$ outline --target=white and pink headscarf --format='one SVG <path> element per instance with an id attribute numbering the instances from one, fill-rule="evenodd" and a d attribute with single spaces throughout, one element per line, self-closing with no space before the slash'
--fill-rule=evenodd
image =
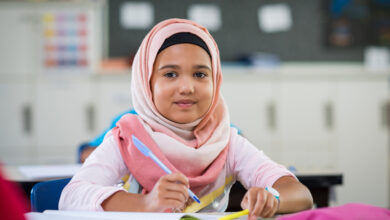
<path id="1" fill-rule="evenodd" d="M 156 182 L 165 173 L 148 158 L 142 155 L 133 145 L 131 138 L 132 133 L 150 148 L 162 162 L 175 172 L 181 172 L 189 178 L 191 188 L 195 193 L 214 181 L 225 164 L 230 136 L 230 121 L 227 107 L 220 92 L 222 78 L 219 51 L 216 43 L 206 28 L 192 21 L 183 19 L 168 19 L 157 24 L 146 36 L 142 42 L 133 62 L 131 89 L 133 106 L 139 116 L 126 115 L 117 123 L 117 127 L 112 130 L 124 160 L 131 173 L 143 187 L 146 191 L 150 191 Z M 211 55 L 213 79 L 213 101 L 208 111 L 200 120 L 187 124 L 181 124 L 171 121 L 160 114 L 153 103 L 150 83 L 154 62 L 160 48 L 165 40 L 174 34 L 183 32 L 189 32 L 199 37 L 206 43 Z"/>

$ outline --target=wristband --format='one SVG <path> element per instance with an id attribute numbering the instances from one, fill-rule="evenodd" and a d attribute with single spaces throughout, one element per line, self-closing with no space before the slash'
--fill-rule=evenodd
<path id="1" fill-rule="evenodd" d="M 280 195 L 278 191 L 272 187 L 268 186 L 270 187 L 265 187 L 265 190 L 269 192 L 277 199 L 278 203 L 278 208 L 279 210 L 280 199 Z"/>

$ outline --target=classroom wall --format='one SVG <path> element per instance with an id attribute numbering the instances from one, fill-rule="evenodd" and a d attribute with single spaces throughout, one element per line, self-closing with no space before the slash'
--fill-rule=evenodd
<path id="1" fill-rule="evenodd" d="M 218 6 L 221 11 L 222 26 L 220 30 L 212 32 L 220 48 L 222 60 L 229 61 L 233 61 L 244 55 L 247 55 L 254 52 L 263 52 L 277 55 L 284 61 L 363 61 L 363 45 L 347 48 L 328 48 L 325 43 L 328 11 L 329 0 L 296 0 L 292 1 L 284 0 L 248 0 L 244 1 L 228 0 L 223 1 L 217 0 L 207 1 L 203 0 L 199 1 L 193 0 L 184 1 L 178 0 L 154 0 L 142 1 L 110 0 L 109 5 L 109 56 L 113 57 L 134 55 L 143 37 L 149 31 L 144 29 L 125 29 L 121 27 L 119 20 L 119 11 L 122 4 L 128 2 L 148 2 L 152 4 L 154 8 L 154 23 L 171 17 L 187 18 L 187 11 L 189 7 L 194 4 L 209 4 Z M 282 3 L 290 6 L 293 23 L 291 29 L 287 31 L 273 33 L 269 34 L 260 30 L 257 17 L 257 10 L 265 5 Z"/>

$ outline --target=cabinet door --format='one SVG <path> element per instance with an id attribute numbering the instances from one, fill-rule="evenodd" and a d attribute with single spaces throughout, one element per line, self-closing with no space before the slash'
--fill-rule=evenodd
<path id="1" fill-rule="evenodd" d="M 91 92 L 90 83 L 82 79 L 68 78 L 63 78 L 59 77 L 54 79 L 46 79 L 38 81 L 36 101 L 37 106 L 36 117 L 37 122 L 36 125 L 38 153 L 41 158 L 39 158 L 41 162 L 74 162 L 76 159 L 76 150 L 80 143 L 90 139 L 93 131 L 93 107 L 90 92 Z"/>
<path id="2" fill-rule="evenodd" d="M 240 80 L 233 77 L 225 80 L 222 87 L 222 92 L 229 109 L 231 123 L 238 127 L 246 138 L 258 148 L 274 159 L 277 160 L 274 156 L 275 152 L 271 145 L 272 145 L 271 140 L 272 140 L 274 123 L 272 117 L 272 107 L 274 102 L 273 95 L 274 82 L 269 80 L 261 81 L 255 79 L 247 78 Z"/>
<path id="3" fill-rule="evenodd" d="M 130 75 L 125 75 L 127 76 L 115 77 L 113 78 L 102 76 L 103 77 L 95 82 L 95 87 L 97 119 L 97 133 L 95 134 L 100 134 L 102 131 L 107 129 L 111 124 L 112 119 L 119 114 L 128 110 L 132 108 L 131 98 L 131 94 Z"/>
<path id="4" fill-rule="evenodd" d="M 0 160 L 6 164 L 14 164 L 29 163 L 32 155 L 34 155 L 34 138 L 33 123 L 36 123 L 33 119 L 33 113 L 34 109 L 32 101 L 33 88 L 30 84 L 14 82 L 2 82 L 0 85 L 0 101 L 1 105 L 0 124 L 0 135 L 1 139 L 0 146 Z"/>
<path id="5" fill-rule="evenodd" d="M 40 51 L 39 32 L 36 30 L 39 30 L 39 17 L 32 7 L 30 8 L 19 2 L 15 4 L 14 2 L 4 2 L 0 2 L 0 26 L 2 30 L 0 36 L 0 46 L 1 50 L 0 55 L 0 75 L 6 74 L 15 75 L 32 75 L 37 69 L 41 63 L 37 51 Z"/>
<path id="6" fill-rule="evenodd" d="M 339 83 L 338 88 L 336 119 L 338 123 L 338 130 L 339 168 L 343 173 L 343 184 L 338 190 L 338 201 L 342 204 L 348 202 L 361 202 L 389 208 L 389 154 L 388 131 L 384 125 L 381 112 L 383 106 L 388 98 L 388 85 L 387 80 L 367 80 L 343 81 Z"/>
<path id="7" fill-rule="evenodd" d="M 333 142 L 333 125 L 332 112 L 334 107 L 333 98 L 334 85 L 329 81 L 323 81 L 320 79 L 284 79 L 279 85 L 278 93 L 276 94 L 277 100 L 277 134 L 274 142 L 280 150 L 282 161 L 285 165 L 293 165 L 299 170 L 326 170 L 333 169 L 335 165 L 334 159 L 336 154 Z"/>

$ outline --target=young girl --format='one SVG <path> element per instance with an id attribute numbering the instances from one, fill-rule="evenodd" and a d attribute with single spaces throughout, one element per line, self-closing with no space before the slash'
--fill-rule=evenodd
<path id="1" fill-rule="evenodd" d="M 192 21 L 181 19 L 170 19 L 157 24 L 145 37 L 134 59 L 132 70 L 132 80 L 131 87 L 133 105 L 139 116 L 128 114 L 123 116 L 117 124 L 106 136 L 100 147 L 94 151 L 63 191 L 60 199 L 59 208 L 66 210 L 173 212 L 179 211 L 188 212 L 224 212 L 227 206 L 230 188 L 237 179 L 248 189 L 241 203 L 242 209 L 249 209 L 249 218 L 268 217 L 278 213 L 294 212 L 310 208 L 312 204 L 312 197 L 307 188 L 298 181 L 295 176 L 283 167 L 272 161 L 243 137 L 237 134 L 237 130 L 229 126 L 230 121 L 227 107 L 220 92 L 222 77 L 219 53 L 217 45 L 207 29 Z M 173 173 L 168 175 L 148 157 L 144 156 L 134 145 L 131 138 L 133 134 L 150 148 L 153 152 Z M 130 174 L 130 189 L 126 191 L 113 185 L 125 174 Z M 188 194 L 188 187 L 200 198 L 201 203 L 194 202 Z M 279 192 L 279 199 L 275 194 Z"/>

